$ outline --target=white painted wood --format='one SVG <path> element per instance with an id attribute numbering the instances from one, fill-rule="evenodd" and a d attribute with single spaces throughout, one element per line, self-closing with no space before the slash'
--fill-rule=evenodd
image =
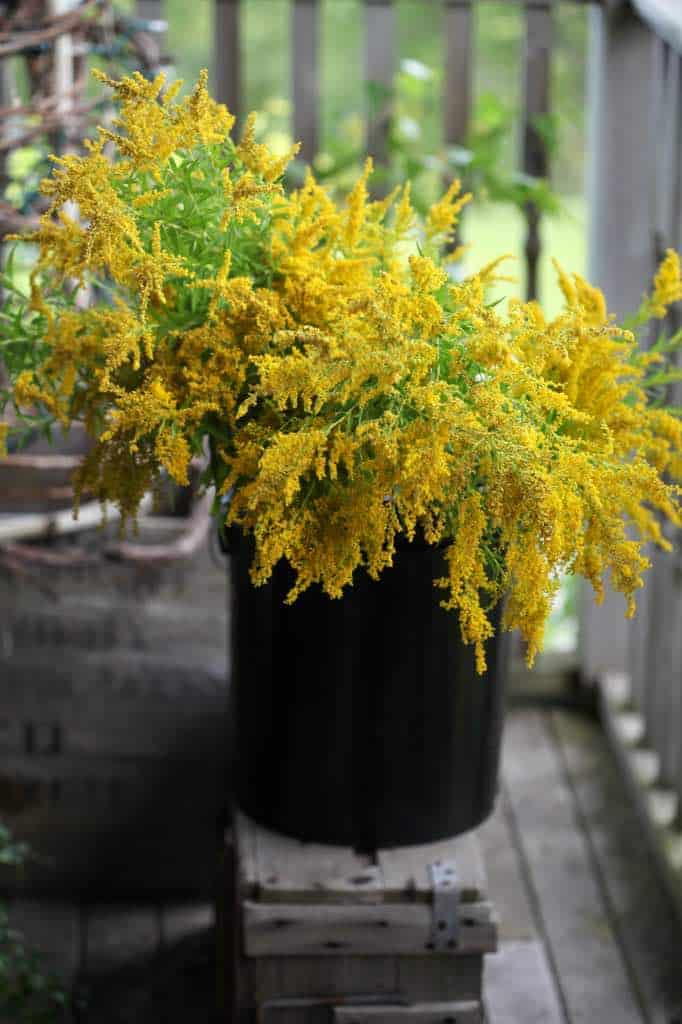
<path id="1" fill-rule="evenodd" d="M 677 0 L 631 0 L 641 19 L 647 23 L 659 36 L 667 41 L 669 45 L 679 53 L 682 53 L 682 9 Z"/>
<path id="2" fill-rule="evenodd" d="M 428 869 L 429 864 L 448 861 L 456 866 L 461 902 L 476 902 L 487 899 L 487 887 L 485 871 L 476 833 L 470 832 L 462 836 L 432 843 L 377 851 L 378 866 L 383 874 L 383 885 L 387 898 L 395 898 L 394 894 L 410 893 L 412 898 L 431 899 L 431 887 Z"/>
<path id="3" fill-rule="evenodd" d="M 88 502 L 81 506 L 78 518 L 74 519 L 72 508 L 49 514 L 31 513 L 20 515 L 0 515 L 0 542 L 16 541 L 27 538 L 68 534 L 97 527 L 104 521 L 114 521 L 121 517 L 116 506 L 107 505 L 104 514 L 100 502 Z M 146 508 L 151 507 L 151 497 L 144 504 Z"/>
<path id="4" fill-rule="evenodd" d="M 589 277 L 604 290 L 610 310 L 623 317 L 636 308 L 645 283 L 651 279 L 654 263 L 654 239 L 651 218 L 652 161 L 655 121 L 651 116 L 651 88 L 655 83 L 655 55 L 651 33 L 629 6 L 616 10 L 594 6 L 590 12 L 590 47 L 588 84 L 589 136 L 588 194 L 590 208 Z M 602 606 L 595 607 L 590 586 L 584 584 L 581 601 L 581 673 L 591 683 L 606 669 L 627 670 L 628 636 L 624 599 L 608 590 Z M 640 139 L 639 145 L 632 147 L 633 137 Z"/>
<path id="5" fill-rule="evenodd" d="M 243 902 L 244 946 L 247 956 L 306 956 L 395 955 L 423 953 L 429 949 L 431 926 L 431 908 L 421 903 L 362 905 L 330 904 L 266 904 L 247 899 Z M 469 904 L 461 921 L 459 944 L 448 956 L 488 952 L 496 947 L 496 923 L 489 903 Z"/>
<path id="6" fill-rule="evenodd" d="M 564 1024 L 564 1017 L 554 979 L 542 943 L 536 940 L 504 942 L 496 954 L 485 959 L 484 976 L 484 1000 L 486 1024 Z"/>
<path id="7" fill-rule="evenodd" d="M 349 1006 L 333 1007 L 333 1019 L 336 1024 L 478 1024 L 482 1021 L 481 1008 L 479 1002 L 417 1003 L 409 1006 Z"/>

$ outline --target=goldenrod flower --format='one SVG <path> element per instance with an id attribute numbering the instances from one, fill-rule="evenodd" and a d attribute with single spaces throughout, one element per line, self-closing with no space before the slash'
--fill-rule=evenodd
<path id="1" fill-rule="evenodd" d="M 280 180 L 287 161 L 256 141 L 254 117 L 247 119 L 240 143 L 231 139 L 232 114 L 209 98 L 204 73 L 188 98 L 138 75 L 110 82 L 121 109 L 113 127 L 79 154 L 61 157 L 43 188 L 52 205 L 30 237 L 40 250 L 22 314 L 8 320 L 13 356 L 13 401 L 26 416 L 36 409 L 65 426 L 81 420 L 95 440 L 75 482 L 133 516 L 144 493 L 164 473 L 186 484 L 191 455 L 207 441 L 212 451 L 210 477 L 219 493 L 232 493 L 227 518 L 255 537 L 254 583 L 264 583 L 282 558 L 295 570 L 290 601 L 313 583 L 339 598 L 361 568 L 375 578 L 392 566 L 398 534 L 445 546 L 445 573 L 435 581 L 484 671 L 491 608 L 505 595 L 505 627 L 521 629 L 533 661 L 561 572 L 581 573 L 601 597 L 604 574 L 626 598 L 630 614 L 648 562 L 641 549 L 649 541 L 668 547 L 659 520 L 681 524 L 679 489 L 672 480 L 682 477 L 682 425 L 677 415 L 650 402 L 648 368 L 663 360 L 660 351 L 640 352 L 631 334 L 615 326 L 600 290 L 557 267 L 566 305 L 560 316 L 548 320 L 537 303 L 511 302 L 506 315 L 486 302 L 486 288 L 500 276 L 501 256 L 462 282 L 449 281 L 440 250 L 451 242 L 465 196 L 455 181 L 421 224 L 411 204 L 409 184 L 377 203 L 367 195 L 371 160 L 341 208 L 309 172 L 301 188 L 285 193 Z M 659 316 L 682 295 L 679 258 L 669 252 L 637 321 Z M 114 294 L 83 308 L 68 299 L 73 278 Z M 419 254 L 404 258 L 406 237 L 421 237 Z M 0 449 L 9 432 L 0 424 Z"/>

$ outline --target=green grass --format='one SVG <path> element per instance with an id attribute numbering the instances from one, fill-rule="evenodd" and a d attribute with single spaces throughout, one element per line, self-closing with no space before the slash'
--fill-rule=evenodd
<path id="1" fill-rule="evenodd" d="M 507 272 L 519 278 L 515 284 L 500 283 L 493 289 L 491 299 L 496 300 L 502 297 L 523 296 L 525 288 L 525 270 L 523 256 L 525 233 L 524 219 L 520 212 L 506 205 L 474 202 L 467 208 L 463 225 L 464 242 L 471 246 L 466 255 L 465 264 L 467 272 L 471 272 L 505 252 L 513 253 L 517 260 L 507 263 Z M 563 299 L 557 284 L 550 258 L 555 257 L 567 271 L 585 274 L 587 255 L 587 206 L 583 196 L 561 197 L 565 212 L 556 217 L 545 218 L 541 230 L 543 245 L 540 268 L 540 298 L 547 315 L 554 315 L 560 311 Z"/>

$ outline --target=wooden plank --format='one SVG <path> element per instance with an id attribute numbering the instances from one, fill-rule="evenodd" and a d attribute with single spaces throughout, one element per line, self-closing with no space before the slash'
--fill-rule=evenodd
<path id="1" fill-rule="evenodd" d="M 366 150 L 377 166 L 387 165 L 388 157 L 387 143 L 390 124 L 392 102 L 390 98 L 392 91 L 395 59 L 394 48 L 394 34 L 395 30 L 393 0 L 365 0 L 366 34 L 366 81 L 376 89 L 378 101 L 374 116 L 368 119 L 366 142 Z"/>
<path id="2" fill-rule="evenodd" d="M 355 853 L 351 848 L 302 842 L 267 829 L 241 815 L 239 830 L 246 837 L 243 858 L 246 886 L 257 889 L 261 901 L 361 902 L 396 901 L 406 898 L 431 902 L 432 893 L 427 865 L 439 860 L 452 860 L 457 869 L 463 902 L 479 902 L 486 899 L 485 872 L 476 837 L 472 834 L 434 843 L 378 851 L 375 865 L 368 856 Z"/>
<path id="3" fill-rule="evenodd" d="M 430 1001 L 479 1000 L 481 996 L 482 956 L 474 954 L 455 957 L 433 953 L 398 957 L 381 955 L 361 956 L 266 956 L 253 960 L 254 988 L 256 1003 L 276 997 L 311 997 L 325 995 L 332 1002 L 364 993 L 387 997 L 398 995 L 401 1000 L 409 1003 Z"/>
<path id="4" fill-rule="evenodd" d="M 590 42 L 587 109 L 590 113 L 588 147 L 588 196 L 590 208 L 589 277 L 604 290 L 610 310 L 620 318 L 629 314 L 654 270 L 654 238 L 652 218 L 652 197 L 656 120 L 652 115 L 652 88 L 656 88 L 656 53 L 651 34 L 627 3 L 616 10 L 607 5 L 590 10 Z M 581 676 L 592 683 L 601 672 L 611 669 L 628 670 L 628 626 L 623 614 L 623 598 L 608 590 L 603 604 L 598 608 L 593 605 L 590 588 L 585 583 L 581 604 Z M 633 149 L 632 139 L 635 135 L 643 141 Z"/>
<path id="5" fill-rule="evenodd" d="M 470 832 L 462 836 L 422 845 L 378 850 L 377 855 L 378 864 L 383 876 L 383 886 L 387 899 L 390 893 L 393 898 L 408 893 L 414 898 L 428 901 L 432 900 L 432 889 L 428 869 L 429 865 L 438 862 L 452 862 L 456 868 L 461 902 L 478 902 L 487 899 L 487 886 L 485 870 L 476 833 Z"/>
<path id="6" fill-rule="evenodd" d="M 310 164 L 319 150 L 319 100 L 320 90 L 319 67 L 319 0 L 294 0 L 293 7 L 293 92 L 294 114 L 294 139 L 301 142 L 300 157 Z"/>
<path id="7" fill-rule="evenodd" d="M 564 1024 L 565 1019 L 543 944 L 536 940 L 503 942 L 496 955 L 485 958 L 484 985 L 485 1024 Z"/>
<path id="8" fill-rule="evenodd" d="M 536 127 L 536 118 L 550 114 L 551 51 L 553 31 L 552 0 L 526 0 L 525 17 L 525 42 L 523 62 L 522 141 L 522 168 L 525 174 L 535 177 L 544 178 L 548 175 L 549 166 L 547 150 L 541 134 Z M 538 280 L 541 249 L 540 227 L 541 215 L 535 204 L 527 203 L 525 210 L 527 228 L 525 251 L 527 277 L 526 294 L 527 299 L 538 298 Z"/>
<path id="9" fill-rule="evenodd" d="M 157 906 L 149 904 L 124 906 L 105 904 L 88 905 L 85 921 L 85 959 L 84 970 L 86 975 L 96 975 L 107 974 L 136 963 L 141 959 L 156 956 L 160 947 L 160 927 Z"/>
<path id="10" fill-rule="evenodd" d="M 339 1024 L 447 1024 L 479 1024 L 482 1020 L 480 1002 L 450 1002 L 413 1004 L 409 1006 L 356 1006 L 334 1007 L 333 1020 Z"/>
<path id="11" fill-rule="evenodd" d="M 633 5 L 640 17 L 650 26 L 651 30 L 667 41 L 670 46 L 678 53 L 682 54 L 682 13 L 677 5 L 669 0 L 633 0 Z"/>
<path id="12" fill-rule="evenodd" d="M 426 955 L 397 958 L 398 990 L 409 1002 L 425 1002 L 431 1000 L 480 1000 L 482 991 L 483 959 L 480 955 L 463 955 L 455 957 L 434 953 Z"/>
<path id="13" fill-rule="evenodd" d="M 560 740 L 562 755 L 616 923 L 616 929 L 632 975 L 643 998 L 649 1019 L 667 1021 L 682 1007 L 682 975 L 679 968 L 680 931 L 669 902 L 652 864 L 646 840 L 626 788 L 599 728 L 593 723 L 580 716 L 557 712 L 552 715 L 552 722 Z"/>
<path id="14" fill-rule="evenodd" d="M 237 831 L 243 845 L 241 855 L 245 882 L 247 890 L 256 890 L 261 901 L 309 901 L 353 902 L 376 901 L 383 894 L 384 886 L 381 869 L 373 865 L 369 857 L 357 854 L 349 847 L 304 843 L 298 840 L 270 830 L 240 814 Z"/>
<path id="15" fill-rule="evenodd" d="M 507 720 L 503 773 L 515 822 L 515 831 L 539 913 L 543 939 L 547 942 L 549 956 L 560 982 L 562 999 L 570 1020 L 612 1020 L 624 1024 L 641 1024 L 644 1019 L 621 955 L 608 911 L 595 872 L 587 841 L 576 820 L 574 798 L 565 781 L 558 752 L 537 712 L 512 713 Z"/>
<path id="16" fill-rule="evenodd" d="M 488 882 L 488 893 L 499 920 L 500 941 L 533 939 L 536 935 L 534 917 L 510 825 L 510 809 L 505 795 L 501 793 L 492 816 L 478 828 L 477 833 L 484 860 Z"/>
<path id="17" fill-rule="evenodd" d="M 348 905 L 344 904 L 265 904 L 246 899 L 243 904 L 244 920 L 244 947 L 247 956 L 337 956 L 418 954 L 429 950 L 432 921 L 431 908 L 421 903 Z M 490 952 L 496 947 L 496 926 L 489 903 L 468 904 L 461 922 L 459 942 L 449 955 Z"/>
<path id="18" fill-rule="evenodd" d="M 330 1004 L 360 993 L 372 993 L 378 996 L 385 995 L 387 1000 L 401 991 L 398 986 L 398 963 L 395 957 L 378 955 L 367 958 L 336 956 L 259 957 L 255 962 L 254 987 L 256 1002 L 261 1003 L 274 998 L 312 998 L 327 999 Z"/>
<path id="19" fill-rule="evenodd" d="M 443 136 L 447 145 L 464 145 L 468 134 L 472 103 L 473 61 L 473 16 L 471 0 L 445 0 L 444 24 L 445 44 L 445 75 L 443 105 Z"/>
<path id="20" fill-rule="evenodd" d="M 243 115 L 242 94 L 241 43 L 240 24 L 240 0 L 215 0 L 214 37 L 214 76 L 215 80 L 214 93 L 217 100 L 225 104 L 231 113 L 239 118 Z"/>

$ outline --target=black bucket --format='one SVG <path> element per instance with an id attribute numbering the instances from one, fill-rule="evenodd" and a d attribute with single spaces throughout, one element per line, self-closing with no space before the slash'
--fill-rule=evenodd
<path id="1" fill-rule="evenodd" d="M 242 541 L 230 546 L 233 596 L 232 645 L 236 802 L 248 815 L 266 826 L 305 841 L 346 845 L 362 851 L 428 842 L 460 834 L 478 825 L 492 811 L 497 785 L 508 635 L 499 633 L 487 646 L 488 672 L 482 677 L 475 673 L 473 649 L 461 642 L 456 615 L 440 609 L 433 579 L 446 573 L 441 550 L 407 544 L 377 582 L 360 572 L 341 600 L 330 600 L 318 587 L 304 592 L 291 607 L 282 602 L 294 579 L 290 567 L 280 564 L 268 585 L 253 588 L 248 575 L 253 546 Z"/>

